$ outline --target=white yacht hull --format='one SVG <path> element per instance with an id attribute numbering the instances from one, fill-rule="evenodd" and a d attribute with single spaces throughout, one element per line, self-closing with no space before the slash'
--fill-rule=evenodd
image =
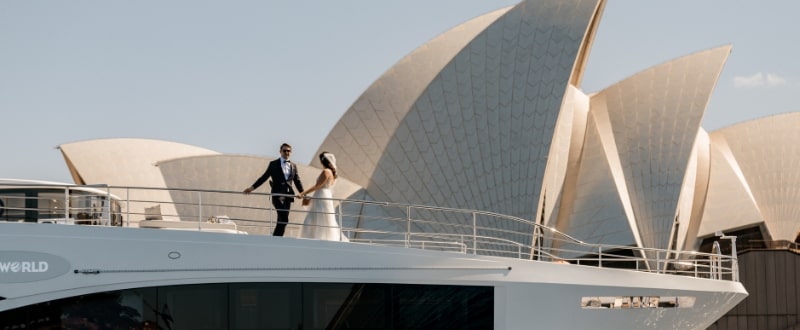
<path id="1" fill-rule="evenodd" d="M 746 289 L 738 282 L 607 268 L 392 247 L 277 237 L 252 236 L 175 230 L 12 223 L 0 223 L 0 252 L 4 256 L 40 256 L 51 264 L 29 260 L 26 277 L 21 268 L 0 270 L 0 311 L 67 297 L 114 290 L 152 286 L 208 283 L 275 282 L 379 283 L 490 286 L 494 288 L 494 329 L 615 329 L 632 327 L 654 329 L 704 329 L 747 296 Z M 581 306 L 582 297 L 655 296 L 694 297 L 694 306 L 689 308 L 587 308 Z"/>

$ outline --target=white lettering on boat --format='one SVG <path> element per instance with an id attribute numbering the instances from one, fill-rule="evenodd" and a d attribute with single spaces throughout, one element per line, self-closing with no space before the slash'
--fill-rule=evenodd
<path id="1" fill-rule="evenodd" d="M 36 273 L 47 272 L 49 266 L 48 262 L 44 261 L 8 261 L 6 262 L 0 262 L 0 272 L 5 273 Z"/>

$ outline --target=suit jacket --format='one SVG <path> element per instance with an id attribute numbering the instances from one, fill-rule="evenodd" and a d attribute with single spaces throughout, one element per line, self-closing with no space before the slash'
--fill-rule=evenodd
<path id="1" fill-rule="evenodd" d="M 258 187 L 268 180 L 270 179 L 271 193 L 276 194 L 274 193 L 294 195 L 293 185 L 297 187 L 298 192 L 303 192 L 304 190 L 299 176 L 297 170 L 297 166 L 292 162 L 290 162 L 290 173 L 287 180 L 281 167 L 281 159 L 279 158 L 272 161 L 268 164 L 267 168 L 262 176 L 258 178 L 252 186 L 254 189 Z M 293 198 L 288 201 L 292 202 Z"/>

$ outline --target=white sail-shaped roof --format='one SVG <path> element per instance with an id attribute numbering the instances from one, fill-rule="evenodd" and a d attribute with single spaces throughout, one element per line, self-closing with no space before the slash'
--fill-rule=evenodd
<path id="1" fill-rule="evenodd" d="M 562 1 L 557 4 L 539 1 L 525 1 L 516 6 L 487 14 L 454 28 L 408 55 L 373 84 L 353 105 L 336 125 L 320 148 L 337 154 L 343 175 L 364 186 L 378 200 L 487 210 L 532 219 L 536 216 L 553 138 L 569 84 L 580 75 L 587 45 L 592 40 L 603 1 Z"/>
<path id="2" fill-rule="evenodd" d="M 728 152 L 734 161 L 732 165 L 739 168 L 746 184 L 745 189 L 751 195 L 756 204 L 760 217 L 756 217 L 751 204 L 729 205 L 747 212 L 748 218 L 732 218 L 734 224 L 738 225 L 750 222 L 758 223 L 763 220 L 771 238 L 775 240 L 795 241 L 800 231 L 800 172 L 800 146 L 797 142 L 800 138 L 800 113 L 788 113 L 755 120 L 728 127 L 712 132 L 712 141 L 724 141 L 721 152 Z M 724 221 L 718 218 L 713 221 Z"/>

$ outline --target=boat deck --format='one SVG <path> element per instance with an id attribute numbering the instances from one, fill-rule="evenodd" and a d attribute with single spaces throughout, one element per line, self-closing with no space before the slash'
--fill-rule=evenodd
<path id="1" fill-rule="evenodd" d="M 558 231 L 526 219 L 485 211 L 347 199 L 333 199 L 336 210 L 336 218 L 347 244 L 368 244 L 542 261 L 603 267 L 624 268 L 638 271 L 735 281 L 739 281 L 736 256 L 625 246 L 594 244 L 581 241 Z M 106 186 L 86 186 L 0 182 L 0 221 L 19 222 L 35 222 L 50 225 L 112 226 L 199 231 L 237 235 L 270 235 L 275 225 L 276 212 L 269 202 L 271 195 L 263 193 L 243 194 L 237 191 Z M 294 204 L 285 236 L 298 238 L 305 217 L 309 211 L 298 202 Z"/>

